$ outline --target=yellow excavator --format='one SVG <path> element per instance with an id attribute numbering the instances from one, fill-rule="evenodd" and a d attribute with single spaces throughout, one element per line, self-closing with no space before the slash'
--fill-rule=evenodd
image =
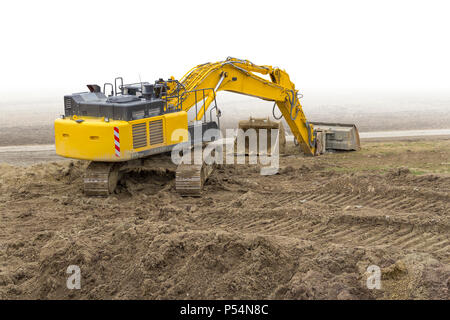
<path id="1" fill-rule="evenodd" d="M 91 161 L 87 169 L 84 181 L 84 190 L 87 195 L 105 196 L 113 192 L 122 173 L 127 171 L 160 165 L 171 161 L 167 154 L 178 145 L 193 145 L 198 142 L 193 139 L 195 129 L 205 133 L 208 129 L 218 129 L 220 111 L 217 107 L 216 92 L 227 91 L 255 97 L 274 102 L 274 118 L 276 105 L 288 125 L 296 143 L 306 155 L 312 156 L 335 150 L 358 150 L 360 146 L 358 131 L 354 124 L 310 123 L 304 115 L 299 99 L 299 93 L 284 70 L 266 65 L 256 65 L 247 60 L 228 58 L 224 61 L 202 64 L 193 68 L 178 81 L 172 77 L 167 80 L 160 79 L 153 83 L 145 82 L 125 84 L 122 77 L 115 78 L 114 83 L 105 83 L 102 88 L 98 85 L 87 85 L 89 91 L 64 96 L 64 115 L 54 121 L 56 153 L 64 157 Z M 176 189 L 182 195 L 199 195 L 208 176 L 212 170 L 210 165 L 194 163 L 190 165 L 181 163 L 176 169 Z M 210 142 L 201 137 L 203 144 Z"/>

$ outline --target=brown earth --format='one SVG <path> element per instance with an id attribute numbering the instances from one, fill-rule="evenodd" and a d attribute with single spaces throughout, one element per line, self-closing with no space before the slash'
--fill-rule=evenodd
<path id="1" fill-rule="evenodd" d="M 279 175 L 262 177 L 257 166 L 227 165 L 217 170 L 208 181 L 202 198 L 181 198 L 174 190 L 174 172 L 163 173 L 154 171 L 129 174 L 121 180 L 117 193 L 107 198 L 88 198 L 82 194 L 82 176 L 87 163 L 79 161 L 58 161 L 23 167 L 0 163 L 0 299 L 30 298 L 49 299 L 220 299 L 449 299 L 450 275 L 450 139 L 430 141 L 366 142 L 361 152 L 329 154 L 313 158 L 304 157 L 290 146 L 289 155 L 281 158 Z M 382 289 L 369 290 L 366 285 L 368 265 L 378 265 L 382 272 Z M 70 264 L 81 267 L 81 290 L 68 290 L 66 269 Z"/>
<path id="2" fill-rule="evenodd" d="M 54 134 L 54 130 L 53 125 L 36 125 L 33 126 L 0 127 L 0 146 L 30 145 L 39 144 L 55 144 Z"/>

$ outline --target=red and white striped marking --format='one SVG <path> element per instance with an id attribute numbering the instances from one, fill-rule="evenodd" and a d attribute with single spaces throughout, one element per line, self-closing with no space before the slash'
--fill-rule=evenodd
<path id="1" fill-rule="evenodd" d="M 115 147 L 115 153 L 116 157 L 120 157 L 120 142 L 119 129 L 118 127 L 114 127 L 114 131 Z"/>

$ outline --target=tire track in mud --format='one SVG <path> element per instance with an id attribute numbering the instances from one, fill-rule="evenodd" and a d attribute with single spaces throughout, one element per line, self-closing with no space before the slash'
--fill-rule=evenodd
<path id="1" fill-rule="evenodd" d="M 305 192 L 293 192 L 280 194 L 272 193 L 272 196 L 277 197 L 280 205 L 287 206 L 294 204 L 309 202 L 323 203 L 339 207 L 353 205 L 370 208 L 411 212 L 415 210 L 428 211 L 440 213 L 445 213 L 449 211 L 450 195 L 450 178 L 441 178 L 431 175 L 420 177 L 408 177 L 408 179 L 398 181 L 394 180 L 389 180 L 389 177 L 376 177 L 379 181 L 371 181 L 368 179 L 361 184 L 356 177 L 345 181 L 353 186 L 354 191 L 340 190 L 342 183 L 339 178 L 330 181 L 321 187 Z"/>
<path id="2" fill-rule="evenodd" d="M 306 192 L 292 191 L 285 193 L 271 191 L 251 194 L 243 199 L 258 204 L 253 207 L 234 207 L 230 205 L 223 206 L 221 211 L 201 216 L 198 222 L 200 228 L 218 228 L 229 231 L 267 236 L 282 236 L 314 242 L 318 245 L 329 243 L 348 246 L 377 247 L 395 250 L 426 252 L 439 256 L 443 261 L 450 262 L 450 225 L 448 219 L 450 195 L 446 190 L 448 182 L 447 178 L 441 179 L 433 177 L 410 177 L 405 181 L 391 181 L 388 176 L 377 180 L 358 181 L 349 189 L 339 190 L 340 180 L 336 180 Z M 275 202 L 277 207 L 269 209 L 264 205 Z"/>
<path id="3" fill-rule="evenodd" d="M 285 217 L 279 220 L 273 219 L 269 221 L 265 219 L 256 221 L 252 212 L 247 212 L 249 217 L 243 220 L 241 215 L 232 217 L 228 219 L 220 219 L 220 224 L 211 223 L 213 219 L 208 219 L 199 222 L 199 226 L 206 228 L 218 228 L 235 232 L 256 234 L 264 236 L 282 236 L 311 241 L 318 243 L 332 243 L 346 245 L 368 247 L 376 247 L 380 246 L 386 248 L 434 253 L 443 253 L 446 261 L 450 261 L 450 237 L 450 228 L 444 226 L 439 230 L 429 230 L 425 227 L 418 227 L 413 223 L 393 222 L 387 221 L 380 223 L 379 217 L 373 221 L 361 222 L 358 216 L 353 217 L 348 221 L 341 221 L 347 219 L 332 219 L 326 222 L 318 222 L 307 218 L 291 217 Z"/>

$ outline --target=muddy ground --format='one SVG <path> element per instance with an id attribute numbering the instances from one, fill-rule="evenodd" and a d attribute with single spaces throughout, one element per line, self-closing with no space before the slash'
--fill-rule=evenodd
<path id="1" fill-rule="evenodd" d="M 86 163 L 79 161 L 61 161 L 18 167 L 8 164 L 0 165 L 0 299 L 34 298 L 43 299 L 268 299 L 448 299 L 450 282 L 450 139 L 395 142 L 365 142 L 361 152 L 330 154 L 314 158 L 304 157 L 291 146 L 288 150 L 289 155 L 282 157 L 280 173 L 274 176 L 261 176 L 257 166 L 227 165 L 217 170 L 208 181 L 202 198 L 181 198 L 174 190 L 174 173 L 155 171 L 128 174 L 121 180 L 117 193 L 107 198 L 87 198 L 82 191 L 82 177 Z M 68 290 L 66 286 L 68 265 L 78 265 L 81 269 L 81 290 Z M 382 272 L 381 289 L 367 289 L 367 268 L 371 265 L 379 266 Z"/>

